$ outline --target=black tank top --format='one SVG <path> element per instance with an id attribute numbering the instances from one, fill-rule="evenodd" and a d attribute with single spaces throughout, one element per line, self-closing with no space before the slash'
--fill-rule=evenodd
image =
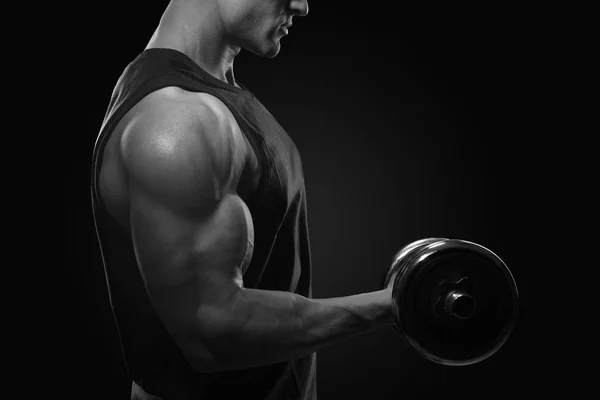
<path id="1" fill-rule="evenodd" d="M 144 50 L 124 70 L 115 87 L 93 152 L 91 192 L 94 219 L 113 311 L 126 364 L 132 379 L 148 393 L 159 396 L 172 395 L 168 398 L 205 400 L 231 398 L 258 399 L 316 399 L 316 355 L 261 367 L 220 373 L 202 374 L 193 371 L 157 315 L 146 292 L 136 259 L 131 237 L 105 209 L 98 188 L 98 179 L 105 146 L 112 132 L 122 117 L 138 102 L 153 91 L 169 86 L 176 86 L 188 91 L 209 93 L 222 101 L 233 114 L 242 132 L 251 145 L 259 161 L 260 181 L 255 191 L 243 197 L 252 215 L 255 233 L 253 257 L 243 278 L 245 287 L 293 292 L 311 298 L 311 260 L 307 222 L 306 197 L 300 156 L 294 143 L 274 118 L 249 90 L 226 83 L 210 75 L 185 54 L 175 50 L 162 48 Z"/>

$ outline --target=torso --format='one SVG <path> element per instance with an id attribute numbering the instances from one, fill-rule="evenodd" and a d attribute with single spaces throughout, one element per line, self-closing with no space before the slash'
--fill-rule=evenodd
<path id="1" fill-rule="evenodd" d="M 177 87 L 165 87 L 148 95 L 129 110 L 116 126 L 107 142 L 102 159 L 99 182 L 99 189 L 100 195 L 108 211 L 120 225 L 129 230 L 129 212 L 128 179 L 126 171 L 121 158 L 120 143 L 124 133 L 130 128 L 143 107 L 147 107 L 153 102 L 184 102 L 193 106 L 194 102 L 201 101 L 209 101 L 218 106 L 226 107 L 222 102 L 209 94 L 189 92 Z M 233 143 L 236 148 L 235 154 L 238 159 L 234 161 L 234 169 L 232 173 L 232 182 L 234 186 L 231 190 L 236 192 L 241 198 L 245 198 L 256 189 L 259 179 L 258 158 L 245 137 L 241 132 L 233 116 L 229 115 L 231 123 L 235 125 Z"/>
<path id="2" fill-rule="evenodd" d="M 310 297 L 311 274 L 302 168 L 299 154 L 291 138 L 255 97 L 245 91 L 233 94 L 199 75 L 197 84 L 183 79 L 183 74 L 174 76 L 168 82 L 171 86 L 154 91 L 139 101 L 114 126 L 109 113 L 105 123 L 112 131 L 102 130 L 101 135 L 110 135 L 101 141 L 95 166 L 100 169 L 98 178 L 93 184 L 96 228 L 100 240 L 111 300 L 126 360 L 133 378 L 150 393 L 189 393 L 189 397 L 203 397 L 214 390 L 227 390 L 234 392 L 242 386 L 229 384 L 236 378 L 249 384 L 242 389 L 244 394 L 263 389 L 273 383 L 273 393 L 293 390 L 295 376 L 300 376 L 303 384 L 311 375 L 312 359 L 297 360 L 291 374 L 284 375 L 285 366 L 275 365 L 209 377 L 193 374 L 155 312 L 153 305 L 146 293 L 143 277 L 139 271 L 129 223 L 129 191 L 128 174 L 122 159 L 121 143 L 138 118 L 149 104 L 172 104 L 168 101 L 192 103 L 209 99 L 233 110 L 232 123 L 237 126 L 234 143 L 237 159 L 233 173 L 235 184 L 229 190 L 235 191 L 244 202 L 255 224 L 257 242 L 250 267 L 248 256 L 243 265 L 244 286 L 262 289 L 291 291 Z M 150 81 L 169 69 L 157 61 L 158 72 L 146 68 L 153 59 L 145 59 L 138 64 L 140 77 L 128 75 L 119 89 L 128 89 L 113 97 L 115 106 L 108 109 L 113 115 L 122 113 L 118 107 L 131 104 L 127 100 L 146 88 Z M 183 73 L 196 73 L 190 63 L 178 58 L 178 67 L 185 67 Z M 157 54 L 157 59 L 171 58 L 170 54 Z M 211 90 L 218 98 L 208 94 Z M 291 389 L 283 386 L 292 385 Z"/>

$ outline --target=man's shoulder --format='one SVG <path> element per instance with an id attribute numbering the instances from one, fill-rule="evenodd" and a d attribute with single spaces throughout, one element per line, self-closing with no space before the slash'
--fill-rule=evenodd
<path id="1" fill-rule="evenodd" d="M 211 94 L 199 92 L 190 92 L 177 87 L 166 87 L 153 92 L 140 101 L 127 115 L 123 133 L 123 141 L 130 137 L 143 136 L 146 143 L 150 138 L 161 141 L 167 140 L 176 141 L 187 145 L 202 144 L 219 153 L 237 143 L 240 135 L 239 127 L 232 113 L 223 102 Z"/>
<path id="2" fill-rule="evenodd" d="M 156 90 L 145 97 L 131 110 L 130 117 L 131 122 L 136 122 L 146 124 L 166 124 L 173 120 L 182 123 L 196 124 L 198 128 L 206 125 L 210 128 L 228 129 L 237 128 L 237 124 L 229 108 L 218 98 L 210 94 L 202 92 L 190 92 L 178 87 L 170 86 Z"/>
<path id="3" fill-rule="evenodd" d="M 142 164 L 144 170 L 153 170 L 157 168 L 163 171 L 176 171 L 181 174 L 185 171 L 206 171 L 210 167 L 216 175 L 226 180 L 243 157 L 246 149 L 234 117 L 224 103 L 210 94 L 189 92 L 177 87 L 166 87 L 151 93 L 136 105 L 127 116 L 126 125 L 123 130 L 121 140 L 121 153 L 125 163 L 131 167 Z"/>

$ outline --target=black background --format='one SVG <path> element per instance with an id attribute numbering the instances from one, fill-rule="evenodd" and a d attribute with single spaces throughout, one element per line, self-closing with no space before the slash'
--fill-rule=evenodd
<path id="1" fill-rule="evenodd" d="M 242 51 L 235 61 L 236 78 L 255 93 L 292 137 L 302 155 L 306 181 L 313 262 L 313 293 L 315 298 L 336 297 L 377 290 L 381 276 L 399 247 L 423 237 L 440 236 L 470 240 L 490 248 L 506 262 L 519 285 L 522 314 L 508 343 L 492 358 L 470 367 L 448 368 L 424 360 L 391 330 L 375 331 L 322 349 L 318 354 L 319 399 L 463 398 L 503 398 L 516 393 L 531 395 L 561 391 L 567 386 L 551 374 L 557 370 L 559 350 L 548 347 L 553 324 L 541 317 L 544 278 L 551 271 L 538 260 L 540 236 L 548 239 L 550 226 L 561 219 L 556 215 L 549 224 L 547 214 L 553 212 L 547 184 L 554 179 L 556 166 L 549 155 L 548 114 L 541 128 L 539 103 L 549 92 L 544 62 L 547 35 L 540 34 L 534 11 L 485 4 L 391 4 L 384 2 L 327 5 L 313 1 L 307 18 L 295 18 L 289 37 L 282 38 L 282 51 L 275 59 L 266 60 Z M 45 369 L 60 398 L 128 399 L 129 383 L 112 318 L 89 202 L 89 180 L 91 152 L 115 84 L 123 69 L 145 46 L 158 23 L 166 2 L 95 3 L 87 16 L 68 20 L 62 64 L 68 74 L 69 110 L 74 128 L 65 136 L 63 204 L 68 218 L 59 218 L 66 232 L 56 250 L 66 269 L 57 275 L 54 293 L 58 311 L 54 315 L 55 357 L 61 364 Z"/>

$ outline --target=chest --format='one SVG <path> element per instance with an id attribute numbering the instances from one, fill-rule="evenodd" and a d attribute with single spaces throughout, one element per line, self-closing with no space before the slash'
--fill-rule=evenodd
<path id="1" fill-rule="evenodd" d="M 281 191 L 285 192 L 286 197 L 292 197 L 303 184 L 303 174 L 300 153 L 293 140 L 290 136 L 280 124 L 261 103 L 257 104 L 255 113 L 256 119 L 248 128 L 257 127 L 259 132 L 257 132 L 267 160 L 269 177 L 273 186 Z"/>
<path id="2" fill-rule="evenodd" d="M 256 123 L 240 127 L 246 129 L 245 134 L 252 143 L 253 152 L 256 154 L 260 170 L 263 194 L 262 198 L 273 214 L 285 214 L 302 190 L 304 181 L 301 158 L 299 151 L 292 139 L 283 128 L 265 109 L 256 114 L 260 118 Z"/>

